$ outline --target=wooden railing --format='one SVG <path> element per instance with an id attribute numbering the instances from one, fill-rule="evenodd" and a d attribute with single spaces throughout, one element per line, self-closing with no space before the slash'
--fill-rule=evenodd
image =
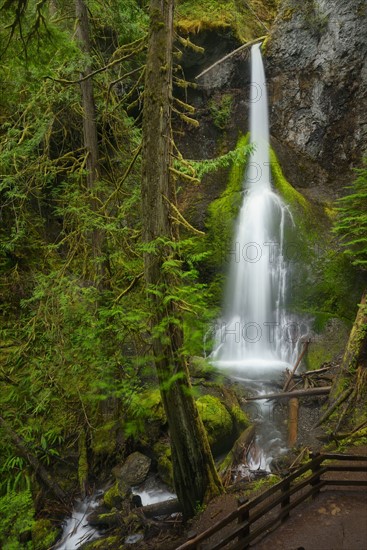
<path id="1" fill-rule="evenodd" d="M 329 472 L 367 472 L 367 456 L 325 453 L 327 454 L 313 454 L 312 459 L 269 489 L 250 500 L 243 499 L 238 508 L 202 533 L 195 535 L 175 550 L 217 550 L 227 548 L 233 548 L 240 550 L 248 548 L 249 544 L 269 529 L 288 518 L 291 511 L 311 496 L 315 498 L 320 491 L 322 487 L 333 485 L 338 486 L 367 486 L 367 479 L 359 479 L 343 480 L 328 475 L 326 480 L 323 476 Z M 365 464 L 340 464 L 340 461 L 363 462 Z M 215 539 L 209 540 L 215 535 Z"/>

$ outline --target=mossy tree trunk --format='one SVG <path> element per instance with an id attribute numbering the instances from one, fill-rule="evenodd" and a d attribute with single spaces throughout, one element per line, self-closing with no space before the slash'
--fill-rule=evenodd
<path id="1" fill-rule="evenodd" d="M 354 376 L 358 368 L 367 369 L 367 290 L 364 290 L 354 323 L 352 328 L 346 348 L 344 353 L 340 371 L 331 393 L 331 400 L 337 398 L 340 392 L 341 383 L 343 379 L 350 379 L 354 380 Z"/>
<path id="2" fill-rule="evenodd" d="M 99 155 L 98 136 L 96 120 L 96 110 L 92 78 L 88 78 L 80 82 L 80 86 L 82 99 L 83 119 L 83 127 L 84 147 L 86 151 L 86 169 L 87 173 L 86 178 L 87 187 L 91 200 L 91 207 L 94 212 L 97 208 L 97 199 L 98 193 L 96 189 L 96 184 L 100 177 L 100 168 Z M 90 37 L 88 12 L 86 4 L 84 0 L 75 0 L 76 28 L 76 35 L 81 50 L 86 57 L 86 62 L 83 70 L 80 77 L 82 78 L 91 73 L 92 69 L 89 57 L 92 52 Z M 91 233 L 92 252 L 96 265 L 96 271 L 99 278 L 103 277 L 104 270 L 101 258 L 101 252 L 103 240 L 103 234 L 102 230 L 94 228 Z"/>
<path id="3" fill-rule="evenodd" d="M 343 358 L 342 367 L 342 371 L 346 372 L 351 370 L 355 370 L 360 366 L 366 366 L 367 354 L 367 290 L 364 290 L 357 313 Z"/>
<path id="4" fill-rule="evenodd" d="M 207 437 L 192 394 L 188 370 L 183 351 L 183 331 L 177 306 L 172 300 L 166 299 L 177 282 L 174 276 L 165 269 L 164 263 L 174 255 L 170 242 L 177 239 L 177 229 L 171 223 L 168 200 L 174 202 L 174 185 L 170 175 L 171 153 L 172 46 L 173 34 L 173 0 L 150 0 L 150 26 L 144 98 L 142 166 L 142 208 L 144 241 L 151 244 L 144 257 L 145 278 L 148 290 L 153 289 L 155 293 L 150 293 L 151 305 L 154 312 L 152 323 L 153 350 L 163 403 L 169 424 L 172 452 L 174 483 L 176 492 L 186 518 L 191 517 L 198 506 L 223 490 L 215 468 Z"/>

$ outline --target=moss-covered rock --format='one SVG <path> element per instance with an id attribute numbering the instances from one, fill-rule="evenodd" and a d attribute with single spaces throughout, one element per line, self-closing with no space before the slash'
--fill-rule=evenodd
<path id="1" fill-rule="evenodd" d="M 176 16 L 176 25 L 181 33 L 197 33 L 206 30 L 210 30 L 230 28 L 240 41 L 248 41 L 264 34 L 264 24 L 269 26 L 275 17 L 277 4 L 277 0 L 249 0 L 246 2 L 240 2 L 236 0 L 207 0 L 204 2 L 197 2 L 197 0 L 179 0 Z"/>
<path id="2" fill-rule="evenodd" d="M 215 454 L 219 453 L 231 443 L 233 431 L 233 422 L 230 414 L 226 408 L 219 399 L 210 395 L 205 395 L 198 398 L 197 402 L 198 411 L 208 435 L 209 442 L 213 452 Z"/>
<path id="3" fill-rule="evenodd" d="M 226 188 L 219 198 L 210 203 L 207 222 L 208 238 L 212 250 L 211 259 L 214 265 L 222 267 L 228 253 L 233 234 L 234 223 L 242 203 L 243 180 L 245 171 L 246 161 L 246 156 L 244 155 L 241 161 L 235 163 L 231 169 L 228 181 Z M 243 148 L 248 144 L 249 138 L 249 134 L 239 138 L 236 147 L 237 150 Z"/>
<path id="4" fill-rule="evenodd" d="M 234 428 L 234 432 L 236 435 L 247 428 L 250 424 L 250 421 L 248 417 L 240 407 L 239 405 L 233 405 L 229 411 L 232 419 Z"/>
<path id="5" fill-rule="evenodd" d="M 171 447 L 169 441 L 165 440 L 160 440 L 155 444 L 153 449 L 157 463 L 157 471 L 160 478 L 166 485 L 173 488 L 173 470 L 171 456 Z"/>
<path id="6" fill-rule="evenodd" d="M 42 518 L 37 520 L 34 524 L 32 528 L 32 542 L 34 550 L 47 550 L 52 547 L 55 543 L 60 534 L 60 529 L 54 527 L 53 523 L 48 519 Z"/>
<path id="7" fill-rule="evenodd" d="M 121 506 L 122 502 L 126 500 L 130 496 L 131 492 L 131 488 L 121 479 L 118 479 L 115 483 L 109 490 L 105 492 L 103 499 L 104 504 L 110 509 Z"/>

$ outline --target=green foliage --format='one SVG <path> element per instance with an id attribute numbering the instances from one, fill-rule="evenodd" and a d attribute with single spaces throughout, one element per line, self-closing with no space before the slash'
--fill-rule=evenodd
<path id="1" fill-rule="evenodd" d="M 147 13 L 133 0 L 103 4 L 88 2 L 93 53 L 88 60 L 75 40 L 74 21 L 67 6 L 61 4 L 53 16 L 38 2 L 43 19 L 35 33 L 36 1 L 29 0 L 22 15 L 23 43 L 18 23 L 0 64 L 0 149 L 2 221 L 0 229 L 0 295 L 2 319 L 0 327 L 1 392 L 0 405 L 4 418 L 43 464 L 55 467 L 59 456 L 76 449 L 80 430 L 96 433 L 107 424 L 100 411 L 102 401 L 118 399 L 127 414 L 132 406 L 131 395 L 138 383 L 136 373 L 150 367 L 147 360 L 137 361 L 133 355 L 144 356 L 148 346 L 143 336 L 149 316 L 141 288 L 142 256 L 135 246 L 140 237 L 139 199 L 140 149 L 140 131 L 127 113 L 131 94 L 140 86 L 141 70 L 124 79 L 125 93 L 109 83 L 142 66 L 144 39 L 132 48 L 136 53 L 107 71 L 102 71 L 93 78 L 101 163 L 101 178 L 93 190 L 87 189 L 85 165 L 87 153 L 83 147 L 82 106 L 79 86 L 67 84 L 67 80 L 78 79 L 86 61 L 94 68 L 101 68 L 130 50 L 125 42 L 143 39 L 147 24 Z M 3 443 L 0 449 L 0 492 L 29 488 L 33 478 L 26 461 L 20 457 L 5 434 L 1 433 Z M 2 45 L 6 43 L 15 12 L 4 10 L 0 12 Z M 101 254 L 95 258 L 91 241 L 97 231 L 104 236 Z M 71 464 L 70 480 L 78 480 L 77 464 Z M 100 265 L 108 274 L 108 283 L 101 284 Z M 84 477 L 88 467 L 83 460 L 78 472 Z M 113 439 L 120 425 L 116 429 L 107 433 Z M 109 450 L 115 446 L 109 441 Z"/>
<path id="2" fill-rule="evenodd" d="M 219 129 L 224 130 L 227 126 L 230 120 L 232 110 L 233 102 L 233 96 L 230 94 L 222 94 L 218 99 L 214 98 L 209 103 L 209 107 L 211 115 L 213 119 L 214 125 L 218 127 Z"/>
<path id="3" fill-rule="evenodd" d="M 340 237 L 340 241 L 344 249 L 344 253 L 351 261 L 353 265 L 363 269 L 367 269 L 367 158 L 365 158 L 363 167 L 354 171 L 358 175 L 351 185 L 347 186 L 348 194 L 338 200 L 336 209 L 337 215 L 333 229 L 334 233 Z"/>
<path id="4" fill-rule="evenodd" d="M 51 521 L 44 518 L 36 520 L 32 528 L 32 541 L 34 550 L 49 550 L 55 543 L 60 533 L 59 529 L 55 529 Z"/>
<path id="5" fill-rule="evenodd" d="M 0 540 L 3 550 L 20 550 L 27 549 L 32 550 L 32 543 L 26 543 L 22 544 L 20 541 L 22 536 L 26 533 L 31 531 L 34 526 L 34 510 L 32 496 L 29 490 L 25 491 L 19 492 L 12 491 L 0 498 Z"/>

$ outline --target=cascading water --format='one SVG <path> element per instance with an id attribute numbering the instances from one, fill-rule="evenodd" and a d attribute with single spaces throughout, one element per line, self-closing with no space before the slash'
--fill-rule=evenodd
<path id="1" fill-rule="evenodd" d="M 253 149 L 248 164 L 244 186 L 244 197 L 237 224 L 235 240 L 230 255 L 230 268 L 223 315 L 216 337 L 217 345 L 211 359 L 220 367 L 256 369 L 288 366 L 295 350 L 288 333 L 292 325 L 286 317 L 285 308 L 287 272 L 287 266 L 284 257 L 284 235 L 286 224 L 294 224 L 287 205 L 272 190 L 270 172 L 268 106 L 265 76 L 259 43 L 251 48 L 250 139 Z"/>
<path id="2" fill-rule="evenodd" d="M 272 190 L 270 165 L 268 107 L 265 75 L 259 43 L 251 48 L 250 138 L 252 146 L 244 183 L 244 197 L 237 223 L 234 242 L 230 255 L 230 266 L 223 315 L 216 332 L 216 346 L 210 358 L 216 366 L 231 369 L 234 376 L 259 395 L 269 393 L 263 384 L 276 383 L 284 369 L 294 363 L 299 351 L 300 338 L 293 331 L 299 326 L 286 312 L 286 303 L 288 267 L 284 252 L 284 241 L 286 229 L 294 226 L 292 215 L 282 199 Z M 272 403 L 260 401 L 255 414 L 258 425 L 255 443 L 247 455 L 247 466 L 252 470 L 256 469 L 269 470 L 271 459 L 285 451 L 284 436 L 274 418 L 275 414 Z"/>

